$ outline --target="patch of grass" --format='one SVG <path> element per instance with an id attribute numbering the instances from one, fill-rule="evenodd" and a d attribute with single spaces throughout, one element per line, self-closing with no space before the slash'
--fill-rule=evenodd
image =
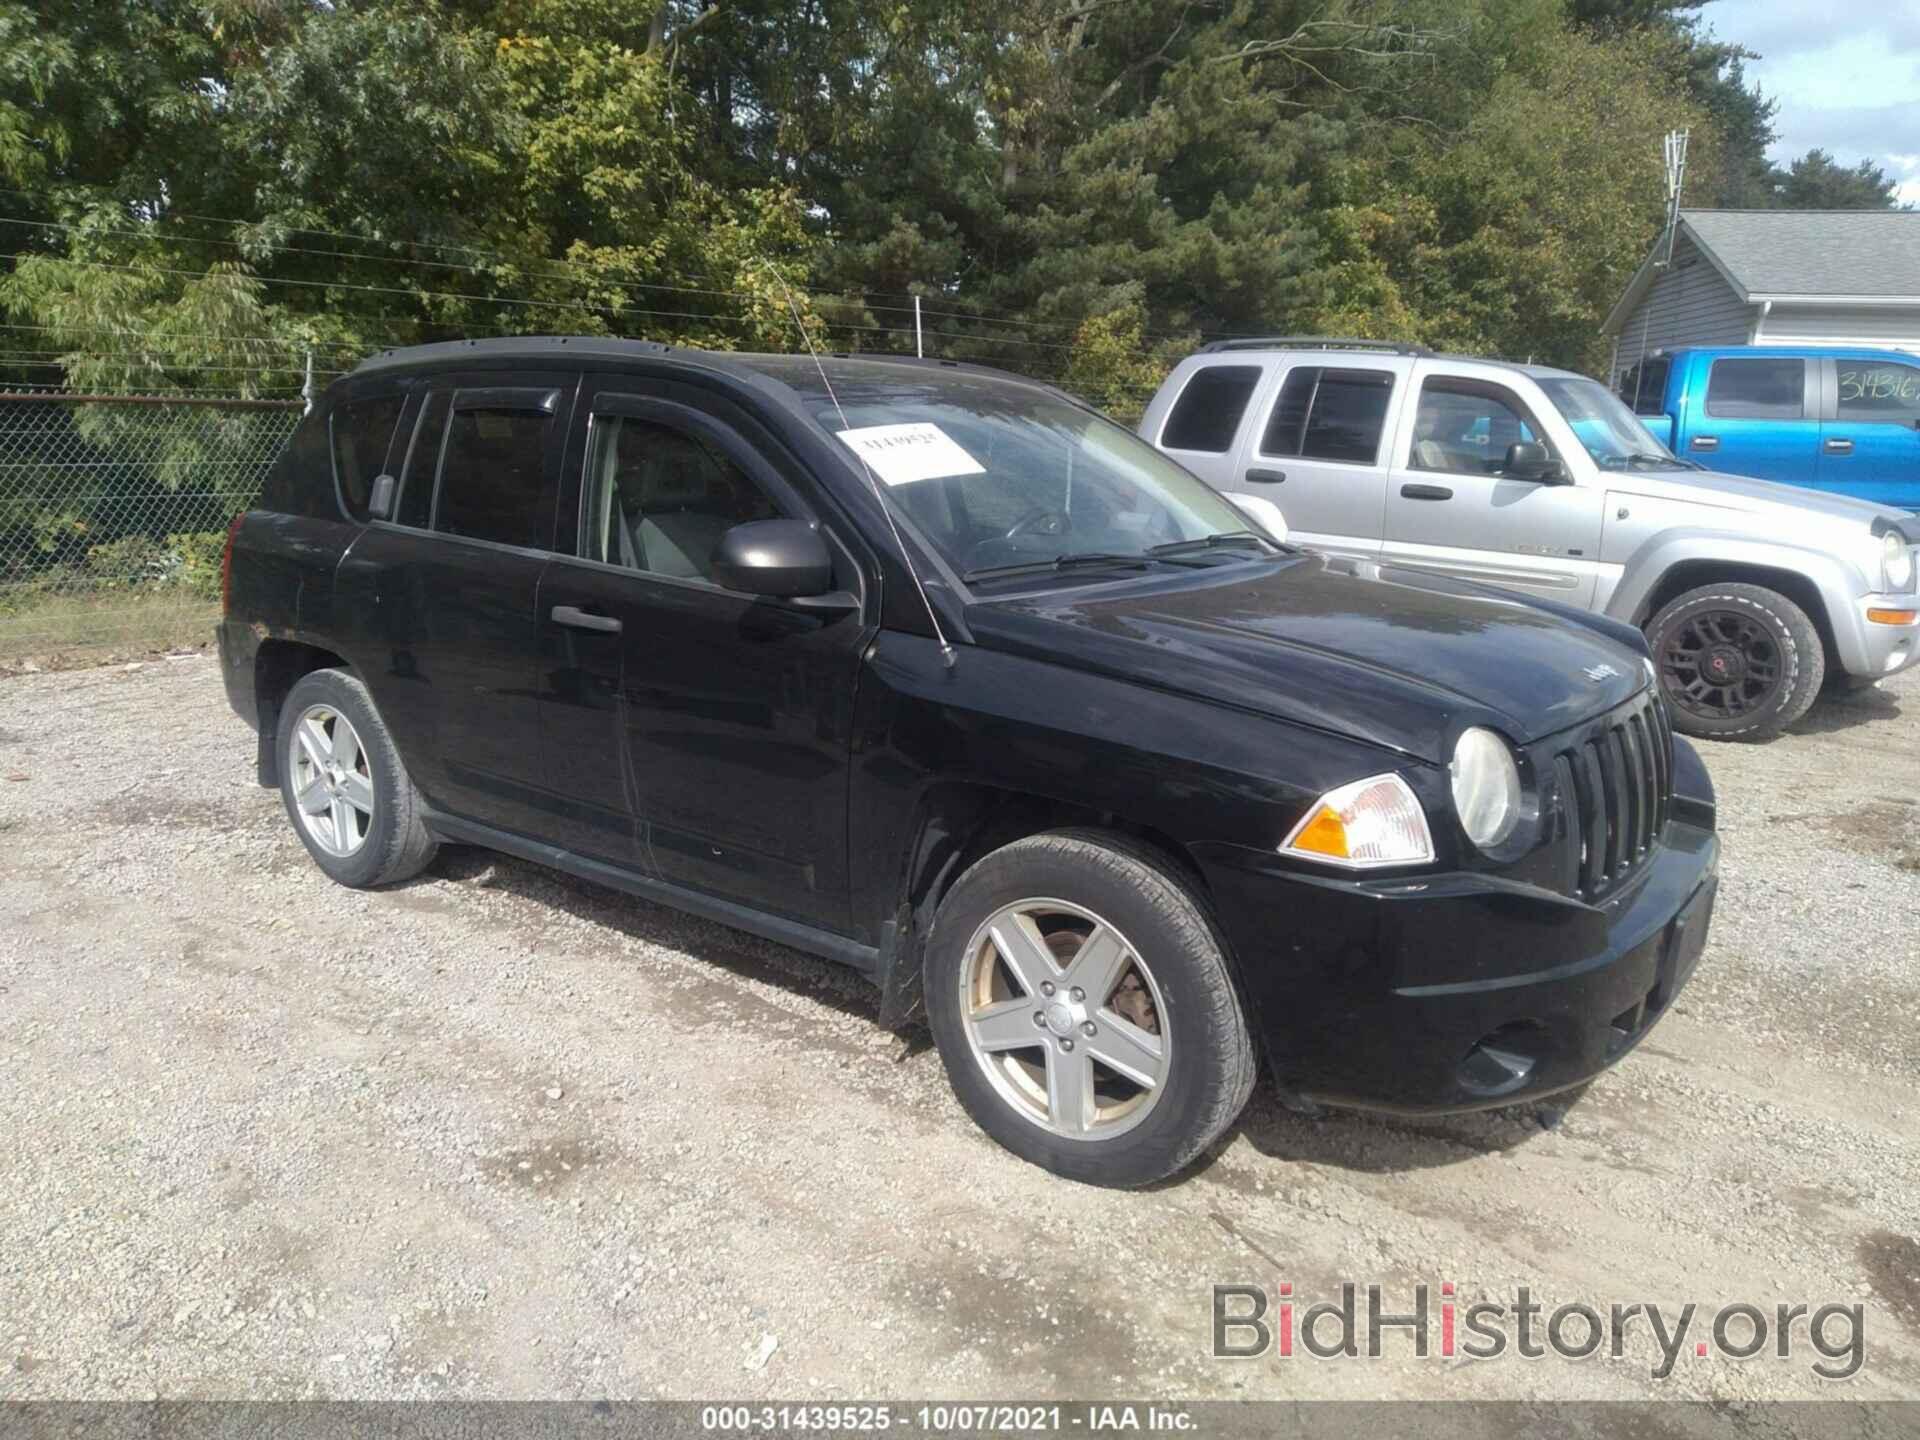
<path id="1" fill-rule="evenodd" d="M 42 669 L 75 668 L 127 656 L 206 645 L 219 615 L 218 602 L 187 586 L 152 586 L 139 588 L 76 594 L 13 592 L 0 610 L 0 673 L 23 670 L 30 664 Z"/>

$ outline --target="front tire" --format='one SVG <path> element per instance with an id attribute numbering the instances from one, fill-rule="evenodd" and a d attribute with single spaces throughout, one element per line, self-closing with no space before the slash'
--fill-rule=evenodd
<path id="1" fill-rule="evenodd" d="M 1770 739 L 1803 716 L 1821 693 L 1826 661 L 1818 631 L 1805 611 L 1786 596 L 1757 585 L 1727 584 L 1700 587 L 1676 597 L 1651 620 L 1646 632 L 1675 729 L 1691 737 L 1717 739 Z"/>
<path id="2" fill-rule="evenodd" d="M 295 830 L 315 862 L 331 879 L 352 888 L 373 888 L 416 876 L 433 858 L 438 844 L 425 826 L 421 801 L 363 683 L 345 670 L 325 669 L 309 673 L 294 684 L 281 707 L 278 738 L 282 799 Z"/>
<path id="3" fill-rule="evenodd" d="M 1135 1187 L 1163 1179 L 1187 1166 L 1237 1118 L 1252 1091 L 1256 1068 L 1253 1044 L 1220 938 L 1193 890 L 1151 851 L 1115 836 L 1083 830 L 1029 836 L 988 854 L 961 877 L 939 906 L 927 947 L 925 990 L 929 1021 L 951 1083 L 966 1112 L 995 1140 L 1021 1157 L 1070 1179 L 1103 1186 Z"/>

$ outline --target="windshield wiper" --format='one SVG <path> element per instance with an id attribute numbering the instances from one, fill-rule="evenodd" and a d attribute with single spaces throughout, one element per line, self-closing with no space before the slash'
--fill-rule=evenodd
<path id="1" fill-rule="evenodd" d="M 1114 552 L 1081 552 L 1060 555 L 1044 560 L 1016 562 L 965 571 L 960 578 L 969 584 L 977 580 L 1061 571 L 1083 567 L 1098 567 L 1144 569 L 1152 565 L 1157 557 L 1151 554 Z"/>
<path id="2" fill-rule="evenodd" d="M 1167 557 L 1198 552 L 1217 547 L 1252 545 L 1263 550 L 1268 548 L 1271 542 L 1253 530 L 1238 530 L 1212 534 L 1195 539 L 1163 543 L 1152 546 L 1146 553 L 1153 556 Z"/>
<path id="3" fill-rule="evenodd" d="M 1670 454 L 1664 455 L 1648 452 L 1633 452 L 1628 454 L 1609 457 L 1617 466 L 1632 468 L 1669 468 L 1702 471 L 1707 468 L 1700 463 Z"/>

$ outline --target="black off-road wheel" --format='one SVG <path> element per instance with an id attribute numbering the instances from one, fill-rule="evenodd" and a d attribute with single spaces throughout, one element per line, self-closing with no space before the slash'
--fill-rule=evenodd
<path id="1" fill-rule="evenodd" d="M 1804 715 L 1821 693 L 1826 661 L 1817 629 L 1806 612 L 1788 597 L 1757 585 L 1727 584 L 1698 587 L 1675 598 L 1650 620 L 1646 632 L 1675 729 L 1694 738 L 1768 740 Z"/>
<path id="2" fill-rule="evenodd" d="M 422 804 L 387 730 L 362 682 L 345 670 L 323 669 L 308 674 L 295 683 L 281 707 L 277 740 L 283 801 L 294 828 L 317 865 L 336 882 L 354 888 L 370 888 L 410 879 L 432 861 L 438 845 L 424 823 Z"/>
<path id="3" fill-rule="evenodd" d="M 1058 831 L 1017 840 L 977 861 L 956 883 L 937 910 L 926 959 L 925 992 L 929 1021 L 950 1081 L 968 1114 L 996 1141 L 1023 1158 L 1073 1180 L 1110 1187 L 1136 1187 L 1166 1178 L 1185 1168 L 1237 1118 L 1251 1093 L 1256 1071 L 1255 1049 L 1219 935 L 1193 888 L 1167 860 L 1121 837 L 1093 831 Z"/>

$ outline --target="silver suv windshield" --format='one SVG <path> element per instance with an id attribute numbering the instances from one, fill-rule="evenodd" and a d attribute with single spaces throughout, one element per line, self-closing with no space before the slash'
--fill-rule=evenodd
<path id="1" fill-rule="evenodd" d="M 1596 463 L 1606 469 L 1700 469 L 1697 465 L 1674 456 L 1666 446 L 1654 438 L 1623 401 L 1597 381 L 1575 377 L 1547 377 L 1536 381 Z"/>
<path id="2" fill-rule="evenodd" d="M 837 387 L 846 422 L 831 404 L 811 406 L 816 421 L 866 461 L 892 503 L 963 579 L 976 582 L 1000 574 L 1071 570 L 1082 578 L 1109 567 L 1119 572 L 1271 551 L 1275 547 L 1216 491 L 1120 426 L 1044 392 L 952 376 L 944 384 L 897 383 L 886 390 L 850 382 Z"/>

